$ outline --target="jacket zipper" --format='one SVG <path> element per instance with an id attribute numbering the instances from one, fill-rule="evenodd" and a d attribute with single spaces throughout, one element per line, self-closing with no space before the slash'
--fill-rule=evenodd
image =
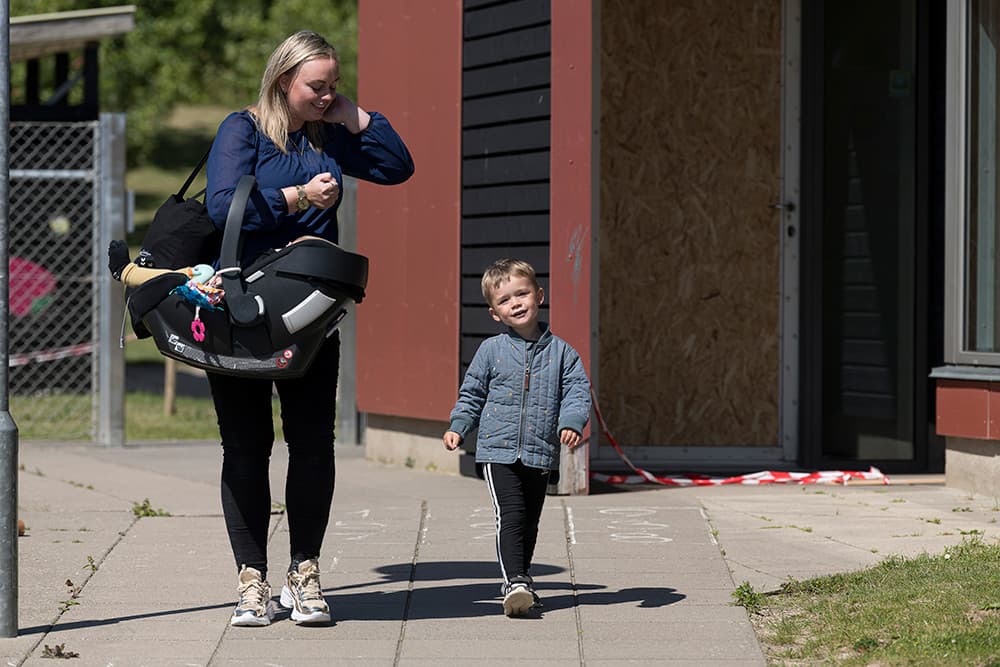
<path id="1" fill-rule="evenodd" d="M 526 417 L 526 412 L 525 407 L 527 396 L 530 386 L 530 367 L 534 351 L 531 347 L 529 355 L 529 342 L 525 340 L 525 351 L 524 355 L 525 363 L 524 367 L 523 384 L 521 395 L 519 433 L 516 459 L 520 459 L 524 440 L 524 436 Z"/>

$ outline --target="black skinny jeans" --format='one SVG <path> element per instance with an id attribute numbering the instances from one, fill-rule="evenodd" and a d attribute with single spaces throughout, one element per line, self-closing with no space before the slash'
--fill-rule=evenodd
<path id="1" fill-rule="evenodd" d="M 536 543 L 539 521 L 542 511 L 549 479 L 549 471 L 525 466 L 519 460 L 512 464 L 487 463 L 483 465 L 484 474 L 495 509 L 497 534 L 496 541 L 498 558 L 504 583 L 509 584 L 513 578 L 528 576 Z"/>
<path id="2" fill-rule="evenodd" d="M 207 373 L 218 420 L 223 450 L 221 490 L 223 512 L 237 568 L 246 565 L 267 574 L 267 545 L 271 508 L 271 499 L 268 470 L 274 435 L 271 406 L 272 386 L 276 387 L 280 402 L 283 430 L 288 449 L 288 467 L 285 490 L 285 500 L 290 539 L 290 555 L 293 562 L 318 557 L 330 515 L 335 481 L 334 439 L 337 383 L 339 368 L 339 334 L 335 333 L 325 343 L 307 373 L 300 378 L 274 381 Z"/>

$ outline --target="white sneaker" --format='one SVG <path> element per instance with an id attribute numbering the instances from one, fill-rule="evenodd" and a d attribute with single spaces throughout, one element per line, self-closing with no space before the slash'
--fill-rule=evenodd
<path id="1" fill-rule="evenodd" d="M 318 563 L 314 558 L 299 563 L 297 569 L 288 573 L 285 584 L 282 589 L 280 597 L 280 602 L 283 607 L 291 609 L 291 619 L 299 623 L 328 623 L 331 619 L 329 607 L 324 598 L 320 582 Z"/>
<path id="2" fill-rule="evenodd" d="M 509 585 L 503 599 L 503 607 L 505 615 L 509 617 L 522 615 L 532 608 L 535 601 L 531 591 L 526 583 L 516 582 Z"/>
<path id="3" fill-rule="evenodd" d="M 231 626 L 266 626 L 270 624 L 274 614 L 274 604 L 271 598 L 271 590 L 269 584 L 263 580 L 259 571 L 244 565 L 240 572 L 238 588 L 239 600 L 233 612 L 230 623 Z"/>

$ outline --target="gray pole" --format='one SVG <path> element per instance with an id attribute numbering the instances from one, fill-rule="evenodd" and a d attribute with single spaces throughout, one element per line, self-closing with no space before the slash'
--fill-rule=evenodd
<path id="1" fill-rule="evenodd" d="M 17 485 L 18 437 L 17 428 L 9 411 L 8 379 L 9 359 L 8 341 L 9 299 L 9 259 L 8 255 L 9 203 L 9 114 L 10 66 L 9 53 L 10 27 L 9 0 L 0 0 L 0 75 L 0 490 L 4 494 L 0 503 L 0 637 L 16 637 L 18 628 L 18 610 Z"/>

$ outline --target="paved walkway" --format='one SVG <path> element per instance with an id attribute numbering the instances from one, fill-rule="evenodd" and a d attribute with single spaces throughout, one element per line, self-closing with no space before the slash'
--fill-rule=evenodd
<path id="1" fill-rule="evenodd" d="M 764 657 L 743 609 L 731 605 L 731 592 L 745 580 L 759 590 L 774 588 L 789 577 L 802 578 L 868 566 L 890 554 L 937 552 L 974 530 L 997 539 L 1000 508 L 994 498 L 975 497 L 940 485 L 660 488 L 650 486 L 583 497 L 549 497 L 544 511 L 534 573 L 545 607 L 540 617 L 505 619 L 500 606 L 491 509 L 484 484 L 477 480 L 366 462 L 359 448 L 340 448 L 334 513 L 321 560 L 325 589 L 335 621 L 327 627 L 300 627 L 283 616 L 267 628 L 232 628 L 227 624 L 235 598 L 236 575 L 221 516 L 218 485 L 221 452 L 216 444 L 195 443 L 110 449 L 24 442 L 20 444 L 19 514 L 29 529 L 19 540 L 19 636 L 0 640 L 2 664 L 53 665 L 45 649 L 78 653 L 70 665 L 490 665 L 494 664 L 597 665 L 631 662 L 640 664 L 763 665 Z M 288 549 L 286 517 L 277 510 L 273 517 L 270 582 L 278 590 Z M 271 481 L 276 501 L 283 494 L 284 451 L 276 447 Z M 132 507 L 145 501 L 171 516 L 137 518 Z"/>

